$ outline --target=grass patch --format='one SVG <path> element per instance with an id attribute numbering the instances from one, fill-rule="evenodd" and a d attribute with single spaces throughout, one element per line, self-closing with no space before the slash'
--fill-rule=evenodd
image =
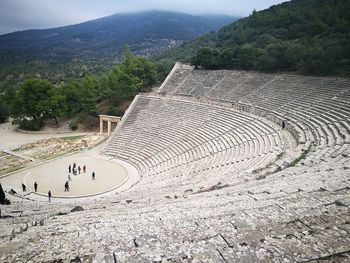
<path id="1" fill-rule="evenodd" d="M 306 158 L 306 156 L 310 151 L 312 146 L 311 142 L 309 146 L 298 158 L 297 158 L 291 162 L 289 166 L 292 167 L 290 166 L 295 166 L 297 163 Z"/>
<path id="2" fill-rule="evenodd" d="M 69 151 L 64 151 L 58 152 L 54 154 L 41 158 L 41 160 L 48 160 L 63 156 L 70 153 L 74 152 L 78 152 L 80 150 L 67 150 Z"/>
<path id="3" fill-rule="evenodd" d="M 20 152 L 21 150 L 21 148 L 17 148 L 10 151 L 14 152 Z"/>
<path id="4" fill-rule="evenodd" d="M 0 175 L 4 175 L 8 173 L 14 172 L 23 168 L 26 167 L 26 164 L 22 164 L 18 166 L 9 167 L 8 169 L 2 170 L 0 171 Z"/>
<path id="5" fill-rule="evenodd" d="M 85 135 L 78 135 L 76 136 L 62 137 L 61 138 L 62 140 L 67 141 L 71 141 L 78 140 L 85 137 Z"/>

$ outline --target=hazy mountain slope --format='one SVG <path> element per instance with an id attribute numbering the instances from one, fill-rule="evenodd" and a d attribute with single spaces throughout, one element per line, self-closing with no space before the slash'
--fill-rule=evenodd
<path id="1" fill-rule="evenodd" d="M 193 39 L 207 32 L 216 30 L 222 26 L 233 21 L 233 18 L 224 16 L 202 17 L 170 12 L 151 11 L 131 14 L 118 14 L 74 25 L 50 29 L 21 31 L 0 36 L 0 50 L 17 49 L 31 50 L 36 49 L 40 49 L 46 52 L 50 51 L 55 52 L 57 48 L 60 52 L 65 51 L 73 56 L 83 49 L 92 52 L 97 52 L 100 56 L 105 49 L 117 50 L 125 43 L 136 46 L 134 51 L 138 51 L 138 45 L 142 48 L 142 42 L 150 40 L 154 40 L 165 39 L 179 41 L 185 41 Z"/>
<path id="2" fill-rule="evenodd" d="M 150 56 L 160 53 L 170 48 L 178 46 L 184 42 L 191 40 L 210 31 L 214 31 L 237 19 L 229 16 L 195 16 L 178 13 L 159 11 L 150 11 L 140 13 L 118 14 L 74 25 L 42 30 L 28 30 L 0 35 L 0 91 L 28 77 L 35 76 L 49 79 L 55 82 L 78 77 L 90 72 L 100 72 L 107 69 L 121 57 L 123 50 L 123 46 L 126 42 L 135 54 Z"/>

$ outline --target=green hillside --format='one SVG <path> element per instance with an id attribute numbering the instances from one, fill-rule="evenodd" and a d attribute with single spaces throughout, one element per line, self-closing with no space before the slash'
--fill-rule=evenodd
<path id="1" fill-rule="evenodd" d="M 350 69 L 350 1 L 346 0 L 295 0 L 274 6 L 259 12 L 253 11 L 251 15 L 222 28 L 216 33 L 209 33 L 164 54 L 162 58 L 191 62 L 198 67 L 209 69 L 240 69 L 264 71 L 293 71 L 304 74 L 325 75 L 349 75 Z"/>

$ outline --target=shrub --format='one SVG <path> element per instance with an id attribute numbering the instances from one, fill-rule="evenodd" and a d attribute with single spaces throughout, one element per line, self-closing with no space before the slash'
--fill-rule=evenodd
<path id="1" fill-rule="evenodd" d="M 107 112 L 107 115 L 118 116 L 120 117 L 123 116 L 124 112 L 120 109 L 118 107 L 114 107 L 113 106 L 109 107 L 109 108 Z"/>
<path id="2" fill-rule="evenodd" d="M 41 119 L 35 120 L 30 120 L 24 119 L 20 121 L 19 128 L 25 130 L 33 131 L 37 131 L 41 129 L 43 127 L 44 123 Z"/>
<path id="3" fill-rule="evenodd" d="M 94 116 L 89 115 L 85 112 L 82 112 L 78 114 L 77 118 L 73 121 L 72 121 L 70 125 L 73 123 L 74 124 L 73 128 L 75 126 L 79 126 L 77 125 L 80 124 L 89 129 L 94 129 L 99 126 L 99 118 Z M 71 128 L 73 129 L 72 126 Z"/>
<path id="4" fill-rule="evenodd" d="M 99 118 L 94 117 L 89 115 L 89 117 L 88 115 L 82 123 L 86 128 L 90 129 L 94 129 L 99 126 Z"/>
<path id="5" fill-rule="evenodd" d="M 69 126 L 73 131 L 77 129 L 78 127 L 78 121 L 79 120 L 76 119 L 72 120 L 69 124 Z"/>

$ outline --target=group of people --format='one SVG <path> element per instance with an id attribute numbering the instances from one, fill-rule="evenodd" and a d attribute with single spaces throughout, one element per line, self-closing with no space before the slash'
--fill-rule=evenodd
<path id="1" fill-rule="evenodd" d="M 76 163 L 73 163 L 72 167 L 70 163 L 68 168 L 69 174 L 72 173 L 75 175 L 79 174 L 77 173 L 81 174 L 81 170 L 83 170 L 83 173 L 86 173 L 86 168 L 87 170 L 85 163 L 81 169 L 81 166 L 77 166 Z"/>
<path id="2" fill-rule="evenodd" d="M 69 182 L 72 181 L 71 174 L 71 173 L 74 175 L 81 174 L 81 170 L 84 174 L 85 173 L 87 172 L 87 168 L 85 164 L 82 167 L 82 168 L 75 163 L 72 164 L 74 165 L 69 164 L 68 169 L 69 174 L 68 175 L 68 181 L 65 182 L 64 187 L 64 191 L 67 192 L 69 191 L 70 187 Z M 38 189 L 38 184 L 35 180 L 34 185 L 34 189 L 36 193 Z M 22 191 L 25 192 L 26 192 L 27 187 L 23 182 L 22 184 Z M 49 203 L 51 200 L 52 194 L 50 189 L 48 192 Z M 92 180 L 95 180 L 96 176 L 94 171 L 93 170 L 91 177 L 92 175 Z"/>
<path id="3" fill-rule="evenodd" d="M 34 184 L 34 188 L 35 192 L 37 192 L 38 186 L 38 184 L 35 180 Z M 22 191 L 25 192 L 26 192 L 26 188 L 27 188 L 25 184 L 23 182 L 22 184 Z"/>
<path id="4" fill-rule="evenodd" d="M 82 170 L 84 174 L 85 173 L 87 172 L 87 168 L 85 164 L 82 167 L 82 168 L 75 163 L 72 164 L 74 165 L 69 164 L 68 169 L 68 180 L 65 182 L 64 187 L 64 191 L 67 192 L 71 189 L 70 188 L 69 182 L 72 181 L 71 174 L 72 173 L 74 175 L 81 174 L 81 172 Z M 93 170 L 92 175 L 92 180 L 95 180 L 95 173 Z"/>
<path id="5" fill-rule="evenodd" d="M 82 167 L 82 168 L 75 163 L 72 164 L 74 165 L 69 164 L 68 169 L 68 180 L 65 184 L 65 186 L 68 185 L 68 191 L 69 189 L 69 181 L 72 181 L 72 179 L 70 175 L 72 173 L 74 175 L 81 174 L 81 172 L 82 170 L 84 174 L 85 173 L 87 172 L 87 168 L 85 164 Z M 95 175 L 96 177 L 94 170 L 92 173 L 92 180 L 95 180 Z"/>
<path id="6" fill-rule="evenodd" d="M 35 181 L 33 185 L 34 187 L 34 191 L 37 192 L 38 190 L 38 183 Z M 27 187 L 23 182 L 22 184 L 22 191 L 25 192 L 26 192 Z M 49 203 L 51 201 L 51 197 L 52 195 L 50 189 L 48 192 Z M 13 189 L 11 189 L 13 192 L 13 194 L 17 194 L 16 193 Z"/>

